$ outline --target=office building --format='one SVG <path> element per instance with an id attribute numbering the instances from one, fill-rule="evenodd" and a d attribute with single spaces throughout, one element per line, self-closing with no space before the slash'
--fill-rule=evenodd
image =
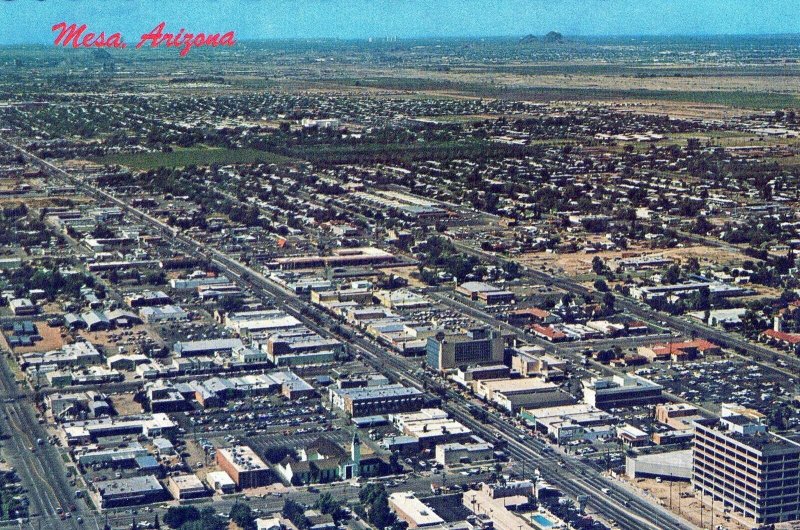
<path id="1" fill-rule="evenodd" d="M 599 408 L 633 406 L 653 403 L 661 399 L 663 387 L 646 379 L 636 376 L 628 375 L 624 376 L 617 375 L 609 377 L 594 377 L 582 381 L 584 398 L 585 402 Z"/>
<path id="2" fill-rule="evenodd" d="M 226 472 L 240 489 L 254 488 L 271 484 L 271 471 L 265 462 L 248 446 L 241 445 L 218 449 L 216 455 L 216 461 L 221 470 Z"/>
<path id="3" fill-rule="evenodd" d="M 440 371 L 452 370 L 462 365 L 479 364 L 503 364 L 504 343 L 502 335 L 497 330 L 473 329 L 464 333 L 452 334 L 439 333 L 434 337 L 428 338 L 426 349 L 428 366 Z"/>
<path id="4" fill-rule="evenodd" d="M 720 502 L 723 507 L 753 520 L 760 525 L 800 519 L 800 442 L 768 432 L 765 425 L 741 415 L 733 415 L 719 419 L 696 420 L 693 452 L 692 485 L 706 496 Z"/>
<path id="5" fill-rule="evenodd" d="M 424 403 L 424 394 L 416 388 L 406 387 L 399 384 L 390 384 L 370 387 L 348 388 L 330 388 L 330 399 L 333 406 L 342 409 L 353 417 L 358 417 L 401 412 L 413 412 L 421 409 Z"/>

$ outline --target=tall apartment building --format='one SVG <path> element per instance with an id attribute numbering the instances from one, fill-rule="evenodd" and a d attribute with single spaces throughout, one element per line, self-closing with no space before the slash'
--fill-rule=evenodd
<path id="1" fill-rule="evenodd" d="M 444 335 L 439 335 L 429 338 L 426 346 L 427 362 L 428 366 L 440 371 L 451 370 L 463 365 L 482 364 L 503 364 L 504 342 L 501 333 L 495 330 L 473 329 L 464 333 Z"/>
<path id="2" fill-rule="evenodd" d="M 692 473 L 691 480 L 694 488 L 718 501 L 733 512 L 755 520 L 756 524 L 769 524 L 800 519 L 800 442 L 768 432 L 765 426 L 741 415 L 734 415 L 719 419 L 697 420 L 695 426 Z"/>

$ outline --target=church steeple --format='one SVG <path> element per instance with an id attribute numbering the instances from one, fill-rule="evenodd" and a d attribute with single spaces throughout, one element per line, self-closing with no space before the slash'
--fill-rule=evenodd
<path id="1" fill-rule="evenodd" d="M 353 463 L 354 476 L 359 476 L 360 474 L 361 447 L 361 443 L 357 431 L 355 431 L 353 437 L 351 445 L 351 459 Z"/>

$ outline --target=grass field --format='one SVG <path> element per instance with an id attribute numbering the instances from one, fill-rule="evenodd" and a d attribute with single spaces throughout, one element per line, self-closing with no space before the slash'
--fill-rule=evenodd
<path id="1" fill-rule="evenodd" d="M 104 164 L 117 164 L 140 170 L 154 169 L 160 167 L 184 167 L 192 165 L 199 166 L 205 166 L 213 164 L 256 163 L 284 163 L 290 161 L 287 157 L 274 153 L 252 149 L 233 149 L 202 147 L 193 147 L 191 148 L 177 148 L 173 151 L 168 153 L 161 152 L 151 153 L 117 154 L 100 157 L 94 160 Z"/>
<path id="2" fill-rule="evenodd" d="M 459 142 L 451 141 L 442 142 L 345 145 L 313 146 L 296 147 L 285 150 L 285 154 L 292 158 L 301 159 L 320 164 L 385 163 L 408 163 L 421 160 L 450 160 L 469 156 L 502 157 L 537 153 L 537 146 L 516 146 L 492 142 L 478 141 Z"/>

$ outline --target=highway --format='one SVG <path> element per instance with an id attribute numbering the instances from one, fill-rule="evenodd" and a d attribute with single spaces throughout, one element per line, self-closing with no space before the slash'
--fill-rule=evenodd
<path id="1" fill-rule="evenodd" d="M 71 504 L 76 505 L 76 514 L 83 511 L 83 503 L 74 498 L 74 490 L 67 481 L 64 463 L 57 448 L 47 443 L 37 446 L 37 439 L 47 440 L 47 434 L 36 418 L 32 408 L 33 396 L 19 388 L 4 356 L 0 360 L 0 410 L 3 416 L 2 423 L 3 432 L 8 435 L 3 449 L 9 457 L 28 492 L 29 504 L 29 515 L 39 527 L 49 529 L 76 528 L 77 524 L 74 519 L 61 520 L 57 510 L 69 513 Z"/>
<path id="2" fill-rule="evenodd" d="M 491 416 L 488 425 L 477 422 L 467 410 L 460 396 L 455 395 L 445 406 L 445 410 L 483 436 L 493 439 L 500 435 L 508 441 L 511 454 L 519 462 L 537 463 L 547 481 L 573 496 L 584 494 L 590 496 L 592 505 L 598 512 L 613 520 L 622 528 L 632 530 L 652 529 L 657 530 L 690 529 L 694 527 L 648 500 L 616 486 L 613 482 L 593 473 L 582 464 L 570 458 L 564 458 L 564 468 L 537 443 L 523 443 L 518 440 L 524 433 L 497 416 Z M 330 328 L 339 323 L 326 314 L 285 290 L 264 276 L 221 253 L 190 238 L 159 220 L 104 191 L 70 175 L 53 165 L 11 144 L 7 144 L 55 177 L 64 178 L 90 195 L 117 205 L 131 215 L 149 224 L 154 228 L 172 237 L 177 244 L 192 254 L 211 258 L 221 270 L 232 279 L 251 288 L 256 294 L 276 301 L 288 312 L 316 330 L 320 328 L 306 316 L 313 315 L 316 321 L 328 326 L 327 336 L 333 334 Z M 378 369 L 422 389 L 430 375 L 415 375 L 415 366 L 407 360 L 387 352 L 375 344 L 349 332 L 343 339 L 369 358 Z M 584 287 L 565 280 L 542 276 L 541 283 L 563 284 L 568 291 L 578 287 L 581 291 L 588 292 Z M 604 488 L 609 488 L 613 494 L 603 493 Z"/>

